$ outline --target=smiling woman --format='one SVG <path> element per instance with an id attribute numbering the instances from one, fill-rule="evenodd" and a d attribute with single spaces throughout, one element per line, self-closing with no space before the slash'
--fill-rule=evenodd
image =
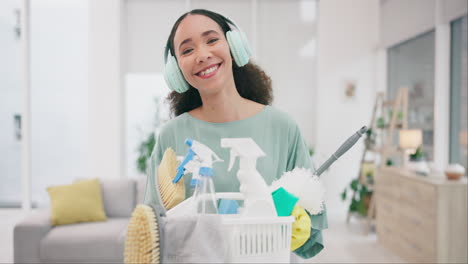
<path id="1" fill-rule="evenodd" d="M 202 109 L 196 110 L 203 105 L 200 93 L 213 94 L 223 88 L 223 95 L 238 101 L 244 101 L 238 99 L 245 98 L 264 105 L 271 104 L 273 98 L 270 77 L 256 65 L 249 61 L 250 53 L 250 48 L 244 34 L 238 30 L 237 26 L 230 20 L 219 14 L 206 10 L 197 9 L 183 15 L 176 21 L 166 44 L 166 61 L 172 61 L 176 72 L 180 69 L 183 76 L 179 76 L 178 84 L 171 85 L 171 78 L 165 78 L 174 91 L 169 96 L 172 113 L 176 116 L 194 109 L 191 114 L 196 115 Z M 184 87 L 184 93 L 176 92 L 180 87 Z M 171 67 L 166 62 L 166 73 L 170 67 L 173 75 Z M 258 106 L 253 110 L 258 110 Z M 175 57 L 171 58 L 173 53 Z"/>
<path id="2" fill-rule="evenodd" d="M 173 90 L 168 97 L 174 118 L 166 123 L 156 137 L 156 143 L 150 159 L 150 168 L 158 167 L 167 148 L 173 149 L 178 157 L 187 154 L 187 147 L 184 143 L 187 138 L 203 143 L 224 161 L 230 160 L 230 152 L 220 144 L 222 138 L 251 138 L 267 155 L 258 160 L 256 168 L 268 185 L 285 173 L 296 168 L 311 168 L 308 148 L 296 122 L 287 114 L 271 106 L 272 98 L 271 80 L 260 67 L 250 61 L 251 52 L 246 37 L 233 21 L 217 13 L 202 9 L 196 9 L 182 15 L 175 23 L 166 44 L 165 57 L 166 62 L 164 76 L 169 88 Z M 304 247 L 298 248 L 295 253 L 305 258 L 313 257 L 323 249 L 322 235 L 321 230 L 327 227 L 326 209 L 321 213 L 310 217 L 312 224 L 311 235 Z M 240 192 L 239 182 L 236 176 L 238 169 L 237 163 L 229 171 L 227 162 L 213 163 L 213 181 L 216 192 Z M 154 173 L 150 169 L 146 189 L 145 204 L 159 204 L 154 188 L 155 184 Z M 190 180 L 185 179 L 186 195 L 191 191 Z"/>

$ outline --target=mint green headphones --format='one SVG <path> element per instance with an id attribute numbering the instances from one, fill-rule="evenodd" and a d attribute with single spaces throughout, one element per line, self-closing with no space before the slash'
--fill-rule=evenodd
<path id="1" fill-rule="evenodd" d="M 230 50 L 235 62 L 238 67 L 242 67 L 248 64 L 250 57 L 252 53 L 248 42 L 246 36 L 235 23 L 223 16 L 221 16 L 226 22 L 229 26 L 230 30 L 226 32 L 226 37 Z M 183 93 L 187 91 L 190 87 L 183 75 L 178 65 L 176 58 L 171 53 L 169 46 L 166 46 L 165 51 L 165 62 L 164 77 L 167 84 L 170 89 L 179 93 Z"/>

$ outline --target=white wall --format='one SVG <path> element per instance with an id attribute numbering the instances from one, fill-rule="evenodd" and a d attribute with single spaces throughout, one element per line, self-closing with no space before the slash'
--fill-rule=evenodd
<path id="1" fill-rule="evenodd" d="M 124 107 L 120 59 L 121 41 L 121 0 L 89 0 L 89 61 L 88 112 L 88 138 L 88 177 L 97 177 L 104 178 L 121 177 L 124 172 L 125 161 L 123 149 L 125 145 L 124 140 Z"/>
<path id="2" fill-rule="evenodd" d="M 407 40 L 432 29 L 438 24 L 443 23 L 448 23 L 452 20 L 467 13 L 467 0 L 387 0 L 381 2 L 381 22 L 382 44 L 385 48 Z"/>
<path id="3" fill-rule="evenodd" d="M 32 199 L 40 206 L 48 206 L 49 202 L 46 187 L 59 184 L 67 184 L 77 178 L 86 177 L 87 137 L 87 97 L 88 93 L 87 84 L 87 42 L 88 38 L 87 29 L 87 2 L 83 0 L 42 0 L 40 1 L 31 1 L 31 43 L 30 47 L 31 61 L 31 181 Z"/>
<path id="4" fill-rule="evenodd" d="M 321 163 L 332 154 L 350 136 L 364 125 L 369 126 L 373 104 L 377 88 L 380 82 L 376 80 L 378 55 L 379 2 L 372 0 L 346 1 L 335 0 L 320 1 L 319 9 L 318 42 L 318 62 L 317 121 L 315 125 L 316 133 L 317 151 L 316 162 Z M 330 214 L 346 214 L 349 203 L 341 202 L 340 193 L 357 176 L 362 152 L 364 147 L 362 140 L 356 146 L 343 155 L 322 177 L 327 189 L 327 202 Z M 356 85 L 356 94 L 354 98 L 345 98 L 345 83 L 348 79 L 354 81 Z"/>

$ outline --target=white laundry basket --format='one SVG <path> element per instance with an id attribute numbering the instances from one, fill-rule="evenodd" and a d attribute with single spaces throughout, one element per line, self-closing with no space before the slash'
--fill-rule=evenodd
<path id="1" fill-rule="evenodd" d="M 290 263 L 290 251 L 292 231 L 292 224 L 295 220 L 294 216 L 282 217 L 245 217 L 241 215 L 222 215 L 223 219 L 223 227 L 228 238 L 227 261 L 231 263 Z M 216 193 L 216 199 L 222 199 L 243 200 L 243 195 L 240 193 Z"/>

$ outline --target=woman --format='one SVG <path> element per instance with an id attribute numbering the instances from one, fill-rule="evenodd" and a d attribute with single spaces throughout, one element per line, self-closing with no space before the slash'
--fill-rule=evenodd
<path id="1" fill-rule="evenodd" d="M 166 80 L 170 88 L 174 90 L 168 97 L 172 112 L 176 117 L 166 124 L 158 135 L 151 159 L 152 165 L 158 166 L 166 149 L 170 147 L 180 156 L 185 155 L 189 146 L 184 145 L 185 138 L 191 138 L 204 144 L 213 150 L 224 162 L 213 163 L 215 188 L 217 192 L 239 192 L 239 183 L 236 176 L 238 164 L 228 173 L 229 150 L 220 146 L 221 138 L 234 138 L 251 137 L 267 155 L 257 160 L 257 169 L 268 184 L 277 179 L 285 172 L 298 167 L 311 168 L 308 149 L 297 125 L 288 115 L 270 106 L 272 99 L 271 80 L 259 67 L 249 61 L 249 47 L 241 32 L 237 30 L 232 21 L 219 14 L 207 10 L 197 9 L 182 15 L 173 26 L 166 47 Z M 315 216 L 316 232 L 310 243 L 309 256 L 313 256 L 323 248 L 320 229 L 326 228 L 326 214 Z M 148 185 L 144 202 L 156 202 L 155 194 Z M 189 190 L 189 181 L 185 180 L 187 191 Z M 182 75 L 174 77 L 179 70 Z"/>

